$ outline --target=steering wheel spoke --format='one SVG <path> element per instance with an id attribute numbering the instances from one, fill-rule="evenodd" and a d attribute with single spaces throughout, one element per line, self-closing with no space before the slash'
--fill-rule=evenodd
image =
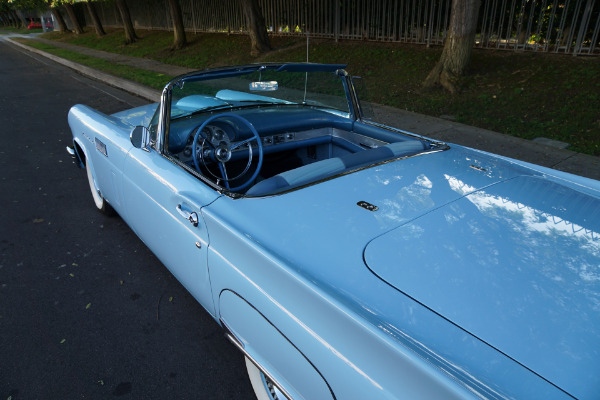
<path id="1" fill-rule="evenodd" d="M 249 186 L 256 178 L 262 166 L 263 158 L 262 142 L 258 133 L 252 124 L 244 118 L 236 114 L 230 113 L 225 113 L 211 116 L 201 124 L 196 131 L 192 145 L 194 166 L 199 173 L 203 173 L 207 171 L 219 186 L 222 180 L 225 188 L 232 191 L 237 191 L 242 190 Z M 223 130 L 216 133 L 208 134 L 204 132 L 205 128 L 213 121 L 219 118 L 224 118 L 235 119 L 241 122 L 249 128 L 252 134 L 250 138 L 234 143 L 232 143 L 228 135 Z M 247 145 L 247 155 L 248 159 L 245 167 L 242 172 L 230 175 L 232 169 L 225 166 L 233 159 L 239 159 L 242 152 L 237 152 L 235 158 L 233 152 L 246 145 Z M 248 177 L 246 176 L 251 167 L 254 155 L 252 141 L 256 141 L 257 155 L 257 166 L 253 173 Z M 217 163 L 220 170 L 216 173 L 212 172 L 208 164 Z M 238 185 L 234 187 L 230 187 L 235 180 Z M 238 183 L 243 180 L 241 184 Z"/>
<path id="2" fill-rule="evenodd" d="M 240 147 L 250 143 L 255 140 L 257 140 L 253 137 L 252 136 L 251 138 L 238 142 L 231 146 L 231 150 L 234 150 Z M 248 147 L 251 149 L 251 146 Z"/>
<path id="3" fill-rule="evenodd" d="M 218 163 L 223 179 L 226 188 L 229 189 L 229 179 L 227 173 L 226 166 L 224 162 L 220 162 Z"/>

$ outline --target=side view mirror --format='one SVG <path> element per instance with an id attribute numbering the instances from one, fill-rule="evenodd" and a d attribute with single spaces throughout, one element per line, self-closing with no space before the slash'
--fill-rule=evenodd
<path id="1" fill-rule="evenodd" d="M 133 146 L 148 151 L 148 147 L 150 143 L 150 136 L 149 131 L 146 127 L 140 126 L 136 126 L 130 134 L 130 140 Z"/>

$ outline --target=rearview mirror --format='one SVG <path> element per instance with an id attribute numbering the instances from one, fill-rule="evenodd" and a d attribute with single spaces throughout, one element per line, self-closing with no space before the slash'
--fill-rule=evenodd
<path id="1" fill-rule="evenodd" d="M 148 146 L 150 142 L 150 138 L 149 131 L 146 127 L 140 126 L 136 126 L 130 134 L 130 140 L 133 146 L 148 151 Z"/>
<path id="2" fill-rule="evenodd" d="M 276 91 L 278 88 L 278 82 L 274 81 L 269 81 L 267 82 L 251 82 L 250 85 L 249 90 L 252 91 Z"/>

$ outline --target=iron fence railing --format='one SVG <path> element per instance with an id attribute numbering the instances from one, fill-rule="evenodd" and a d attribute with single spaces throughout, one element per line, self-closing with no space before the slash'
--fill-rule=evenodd
<path id="1" fill-rule="evenodd" d="M 268 30 L 274 35 L 305 35 L 308 31 L 311 36 L 334 39 L 384 41 L 436 45 L 443 44 L 448 28 L 451 0 L 259 0 Z M 562 53 L 577 55 L 600 55 L 600 0 L 482 0 L 475 46 L 483 48 Z M 245 20 L 239 0 L 180 0 L 186 30 L 193 32 L 212 32 L 245 33 Z M 136 29 L 172 29 L 169 7 L 166 0 L 129 0 L 128 4 Z M 120 26 L 121 20 L 113 0 L 94 2 L 104 26 Z M 80 16 L 88 20 L 87 13 L 79 12 Z"/>

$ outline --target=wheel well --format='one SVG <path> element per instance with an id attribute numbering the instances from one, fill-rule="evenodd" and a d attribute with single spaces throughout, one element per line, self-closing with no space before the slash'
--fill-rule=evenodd
<path id="1" fill-rule="evenodd" d="M 224 328 L 228 338 L 263 374 L 267 375 L 275 386 L 290 398 L 314 398 L 336 400 L 333 391 L 321 373 L 299 348 L 294 344 L 268 319 L 258 309 L 234 292 L 229 290 L 223 290 L 219 296 L 220 322 Z"/>
<path id="2" fill-rule="evenodd" d="M 86 167 L 86 155 L 82 148 L 77 141 L 74 140 L 73 142 L 74 144 L 74 148 L 77 156 L 81 162 L 84 167 Z"/>

